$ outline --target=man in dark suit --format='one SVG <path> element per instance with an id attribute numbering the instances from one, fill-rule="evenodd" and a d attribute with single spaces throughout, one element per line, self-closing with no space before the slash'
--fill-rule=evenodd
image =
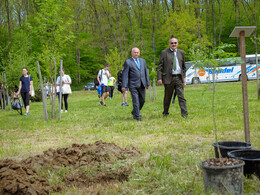
<path id="1" fill-rule="evenodd" d="M 163 117 L 167 117 L 169 114 L 169 109 L 174 89 L 176 92 L 178 97 L 179 105 L 181 109 L 181 116 L 185 118 L 188 118 L 188 113 L 186 105 L 186 100 L 184 97 L 184 88 L 186 85 L 186 72 L 184 52 L 183 50 L 177 49 L 178 45 L 178 41 L 176 38 L 172 38 L 169 40 L 169 44 L 170 48 L 162 51 L 161 54 L 160 59 L 157 70 L 157 81 L 159 85 L 164 84 L 165 91 L 164 94 L 164 106 Z"/>
<path id="2" fill-rule="evenodd" d="M 134 119 L 140 121 L 142 121 L 141 114 L 140 116 L 140 111 L 142 108 L 145 102 L 145 88 L 147 88 L 148 89 L 150 84 L 149 79 L 149 73 L 146 65 L 146 61 L 144 59 L 140 58 L 139 59 L 140 54 L 140 50 L 137 47 L 133 48 L 131 53 L 132 57 L 131 58 L 126 60 L 123 66 L 124 66 L 122 77 L 122 92 L 126 91 L 127 84 L 128 82 L 128 87 L 131 93 L 132 97 L 133 109 L 131 113 L 132 113 Z"/>

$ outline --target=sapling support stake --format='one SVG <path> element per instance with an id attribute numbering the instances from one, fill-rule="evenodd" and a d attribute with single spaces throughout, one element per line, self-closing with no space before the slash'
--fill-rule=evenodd
<path id="1" fill-rule="evenodd" d="M 61 111 L 62 97 L 62 91 L 61 93 L 62 87 L 62 70 L 63 62 L 61 59 L 60 64 L 60 80 L 59 87 L 60 91 L 59 92 L 59 101 L 60 99 L 59 104 L 59 121 L 61 118 Z"/>

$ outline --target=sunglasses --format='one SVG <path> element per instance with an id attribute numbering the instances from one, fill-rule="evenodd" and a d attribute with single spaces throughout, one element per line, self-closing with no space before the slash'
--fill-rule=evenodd
<path id="1" fill-rule="evenodd" d="M 171 42 L 171 44 L 177 44 L 179 42 Z"/>

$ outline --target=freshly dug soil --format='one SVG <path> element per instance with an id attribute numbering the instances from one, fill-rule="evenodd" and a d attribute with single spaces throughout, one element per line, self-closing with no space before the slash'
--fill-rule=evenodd
<path id="1" fill-rule="evenodd" d="M 13 194 L 48 194 L 48 193 L 53 191 L 57 192 L 61 190 L 61 188 L 53 186 L 48 183 L 47 179 L 42 176 L 33 169 L 27 166 L 20 163 L 18 163 L 12 160 L 7 160 L 0 161 L 0 194 L 6 195 Z"/>
<path id="2" fill-rule="evenodd" d="M 239 164 L 243 162 L 243 161 L 231 158 L 213 158 L 215 159 L 210 159 L 206 160 L 203 164 L 205 166 L 213 166 L 218 167 L 231 166 Z"/>
<path id="3" fill-rule="evenodd" d="M 101 141 L 97 141 L 93 144 L 87 144 L 89 145 L 81 144 L 83 145 L 74 144 L 70 147 L 66 148 L 50 149 L 45 151 L 43 155 L 39 155 L 32 157 L 26 159 L 21 162 L 31 167 L 45 169 L 49 168 L 56 169 L 63 167 L 71 166 L 75 168 L 78 168 L 82 166 L 92 166 L 98 163 L 111 163 L 116 160 L 121 160 L 135 156 L 141 153 L 134 148 L 129 149 L 120 147 L 113 143 L 108 143 Z"/>
<path id="4" fill-rule="evenodd" d="M 42 155 L 38 155 L 30 157 L 19 162 L 16 162 L 12 160 L 4 160 L 0 161 L 0 194 L 48 194 L 51 192 L 58 192 L 62 191 L 60 186 L 56 187 L 48 183 L 47 177 L 41 175 L 39 171 L 50 171 L 54 174 L 67 167 L 69 171 L 63 175 L 61 177 L 62 186 L 84 187 L 86 187 L 100 183 L 119 182 L 127 180 L 131 172 L 131 168 L 119 162 L 120 166 L 116 164 L 120 161 L 126 162 L 128 159 L 141 154 L 138 150 L 134 148 L 129 149 L 120 147 L 113 143 L 107 143 L 102 141 L 98 141 L 93 144 L 81 144 L 83 145 L 74 144 L 70 147 L 65 148 L 51 149 L 44 151 Z"/>

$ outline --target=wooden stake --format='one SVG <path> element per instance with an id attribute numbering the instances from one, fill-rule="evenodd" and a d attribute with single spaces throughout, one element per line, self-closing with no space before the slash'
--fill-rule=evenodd
<path id="1" fill-rule="evenodd" d="M 6 100 L 5 87 L 4 78 L 4 74 L 2 71 L 2 75 L 3 87 L 3 109 L 6 110 Z"/>
<path id="2" fill-rule="evenodd" d="M 62 68 L 63 62 L 61 59 L 60 64 L 60 81 L 59 90 L 60 88 L 59 95 L 59 101 L 60 99 L 59 104 L 59 121 L 61 118 L 61 110 L 62 96 L 61 89 L 62 91 Z"/>
<path id="3" fill-rule="evenodd" d="M 40 83 L 42 95 L 43 107 L 44 120 L 46 120 L 47 122 L 48 118 L 46 105 L 45 96 L 46 94 L 44 93 L 45 91 L 43 87 L 42 77 L 41 74 L 39 62 L 37 60 L 37 64 L 39 75 Z"/>
<path id="4" fill-rule="evenodd" d="M 7 99 L 7 104 L 9 105 L 9 109 L 11 112 L 11 104 L 9 100 L 8 86 L 7 83 L 6 75 L 4 72 L 4 77 L 6 85 L 6 89 Z"/>

